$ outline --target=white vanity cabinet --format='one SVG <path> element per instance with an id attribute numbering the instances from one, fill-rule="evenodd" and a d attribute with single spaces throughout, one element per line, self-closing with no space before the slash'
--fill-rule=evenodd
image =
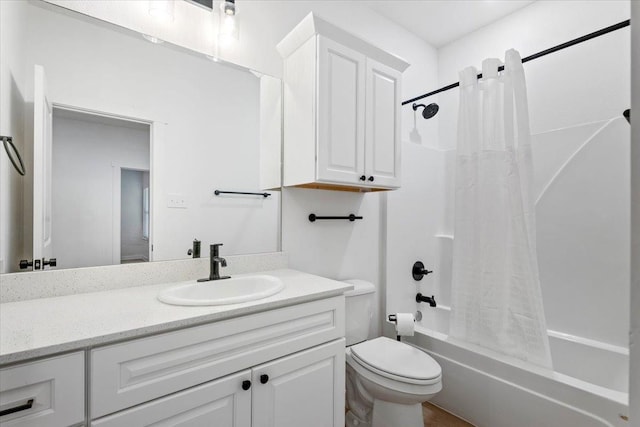
<path id="1" fill-rule="evenodd" d="M 8 427 L 64 427 L 83 423 L 85 418 L 84 355 L 83 351 L 8 367 L 0 369 L 0 415 L 0 425 Z"/>
<path id="2" fill-rule="evenodd" d="M 224 427 L 253 426 L 276 426 L 281 427 L 310 425 L 343 427 L 344 423 L 344 297 L 338 296 L 244 316 L 93 349 L 90 353 L 90 414 L 92 426 L 149 425 L 165 421 L 172 425 L 214 425 Z"/>
<path id="3" fill-rule="evenodd" d="M 227 376 L 99 419 L 91 423 L 91 427 L 106 427 L 159 425 L 183 426 L 250 427 L 326 427 L 331 426 L 340 427 L 344 425 L 344 340 L 341 339 Z"/>
<path id="4" fill-rule="evenodd" d="M 284 59 L 284 186 L 363 191 L 393 189 L 400 187 L 400 89 L 401 73 L 409 66 L 406 62 L 315 16 L 310 13 L 277 47 Z"/>

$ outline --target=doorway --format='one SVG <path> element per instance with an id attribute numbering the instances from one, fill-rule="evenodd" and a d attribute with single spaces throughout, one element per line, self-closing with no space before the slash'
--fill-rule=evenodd
<path id="1" fill-rule="evenodd" d="M 127 120 L 97 113 L 53 107 L 52 177 L 52 238 L 53 250 L 59 268 L 71 268 L 118 264 L 124 262 L 150 261 L 150 214 L 151 184 L 149 179 L 151 130 L 149 124 Z M 143 240 L 144 189 L 147 188 L 147 232 Z"/>

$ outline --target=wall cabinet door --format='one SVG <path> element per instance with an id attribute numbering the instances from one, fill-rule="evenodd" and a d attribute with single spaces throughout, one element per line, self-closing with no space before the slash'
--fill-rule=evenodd
<path id="1" fill-rule="evenodd" d="M 252 390 L 253 407 L 252 411 L 253 427 L 344 427 L 345 356 L 345 340 L 341 339 L 252 368 Z"/>
<path id="2" fill-rule="evenodd" d="M 400 187 L 400 155 L 401 151 L 400 136 L 400 110 L 401 106 L 400 93 L 400 84 L 401 74 L 392 68 L 367 57 L 366 64 L 366 124 L 365 167 L 366 183 L 374 186 L 395 187 Z"/>
<path id="3" fill-rule="evenodd" d="M 359 179 L 364 173 L 364 154 L 365 136 L 364 132 L 365 114 L 365 72 L 366 60 L 363 54 L 324 37 L 318 35 L 318 49 L 317 136 L 317 180 L 325 182 L 338 182 L 356 185 L 363 182 Z"/>
<path id="4" fill-rule="evenodd" d="M 245 382 L 251 379 L 251 370 L 246 370 L 217 380 L 212 381 L 160 399 L 96 420 L 91 423 L 91 427 L 145 426 L 198 427 L 205 426 L 228 427 L 251 427 L 251 388 Z"/>

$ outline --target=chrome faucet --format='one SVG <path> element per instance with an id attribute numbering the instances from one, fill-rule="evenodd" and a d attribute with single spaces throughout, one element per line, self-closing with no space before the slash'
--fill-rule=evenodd
<path id="1" fill-rule="evenodd" d="M 227 265 L 226 259 L 219 256 L 219 247 L 224 245 L 220 243 L 218 244 L 210 244 L 210 274 L 208 278 L 198 279 L 197 282 L 203 282 L 215 280 L 227 279 L 231 276 L 220 276 L 219 270 L 220 266 L 224 267 L 228 266 Z"/>

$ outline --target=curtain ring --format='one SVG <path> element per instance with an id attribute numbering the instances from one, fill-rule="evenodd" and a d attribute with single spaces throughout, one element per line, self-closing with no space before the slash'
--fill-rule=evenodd
<path id="1" fill-rule="evenodd" d="M 20 154 L 18 150 L 13 143 L 12 138 L 13 137 L 1 136 L 5 150 L 11 162 L 18 173 L 22 176 L 27 172 Z M 19 163 L 19 166 L 11 152 L 12 150 L 15 154 Z M 9 145 L 11 146 L 11 150 L 9 149 Z"/>

